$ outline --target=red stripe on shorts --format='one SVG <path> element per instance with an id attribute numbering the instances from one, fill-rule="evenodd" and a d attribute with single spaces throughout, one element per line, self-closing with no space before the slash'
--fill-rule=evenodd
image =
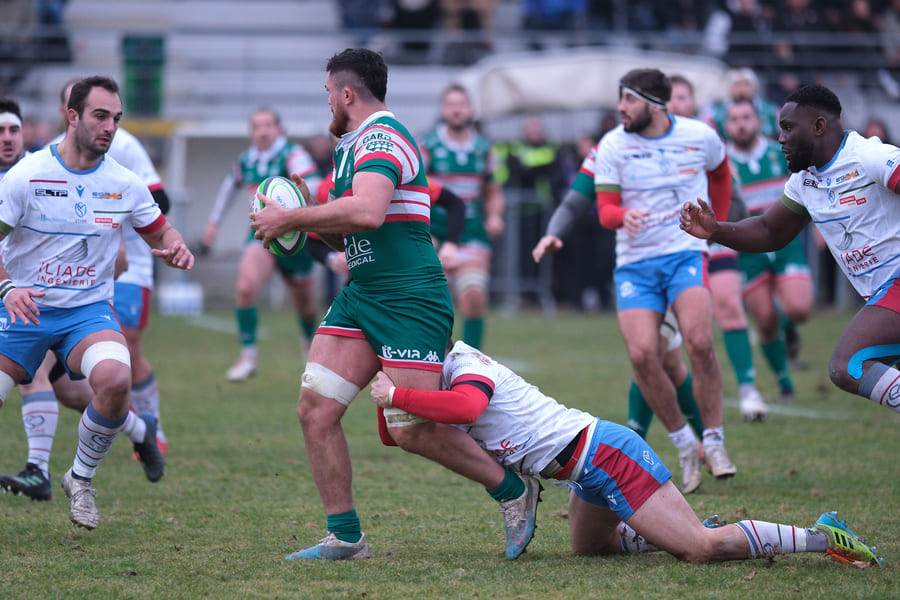
<path id="1" fill-rule="evenodd" d="M 606 472 L 615 482 L 632 510 L 636 510 L 660 487 L 660 483 L 634 460 L 618 448 L 600 443 L 592 460 L 592 464 Z"/>

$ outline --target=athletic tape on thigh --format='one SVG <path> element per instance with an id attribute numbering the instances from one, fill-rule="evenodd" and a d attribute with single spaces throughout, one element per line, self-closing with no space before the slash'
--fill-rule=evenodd
<path id="1" fill-rule="evenodd" d="M 660 335 L 668 341 L 666 351 L 671 351 L 679 348 L 682 344 L 682 339 L 677 320 L 672 310 L 668 308 L 660 328 Z"/>
<path id="2" fill-rule="evenodd" d="M 896 356 L 900 355 L 900 344 L 889 344 L 869 347 L 861 349 L 852 356 L 848 363 L 847 372 L 855 379 L 859 379 L 863 374 L 863 362 L 867 360 L 873 360 L 890 356 Z M 900 361 L 895 361 L 892 365 Z"/>
<path id="3" fill-rule="evenodd" d="M 458 273 L 455 279 L 455 288 L 457 293 L 461 293 L 470 288 L 487 289 L 489 277 L 487 273 L 483 271 L 474 269 Z"/>
<path id="4" fill-rule="evenodd" d="M 82 356 L 81 365 L 81 371 L 85 378 L 89 380 L 91 371 L 103 360 L 115 360 L 124 364 L 130 368 L 131 364 L 130 355 L 127 346 L 115 341 L 102 341 L 94 344 L 87 348 Z"/>
<path id="5" fill-rule="evenodd" d="M 429 421 L 423 417 L 409 413 L 400 409 L 392 407 L 387 407 L 383 410 L 386 423 L 389 428 L 405 427 L 427 422 Z"/>
<path id="6" fill-rule="evenodd" d="M 305 387 L 325 397 L 333 399 L 345 406 L 349 406 L 352 401 L 360 391 L 360 387 L 345 379 L 336 373 L 318 363 L 308 362 L 302 375 L 301 387 Z"/>
<path id="7" fill-rule="evenodd" d="M 15 386 L 15 383 L 11 376 L 4 372 L 0 371 L 0 407 Z"/>

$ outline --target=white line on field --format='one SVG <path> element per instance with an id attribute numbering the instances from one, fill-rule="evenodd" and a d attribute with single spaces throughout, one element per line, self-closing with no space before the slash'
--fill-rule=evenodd
<path id="1" fill-rule="evenodd" d="M 237 334 L 236 324 L 233 320 L 205 314 L 183 317 L 188 324 L 201 328 L 222 333 Z M 265 340 L 270 338 L 267 331 L 263 326 L 258 328 L 257 338 Z"/>

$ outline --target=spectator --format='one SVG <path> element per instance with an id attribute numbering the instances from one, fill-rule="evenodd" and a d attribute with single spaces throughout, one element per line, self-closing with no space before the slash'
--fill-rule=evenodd
<path id="1" fill-rule="evenodd" d="M 862 133 L 863 137 L 869 138 L 872 137 L 878 137 L 884 144 L 892 144 L 885 122 L 879 118 L 875 117 L 871 117 L 867 121 L 864 126 Z"/>
<path id="2" fill-rule="evenodd" d="M 384 18 L 385 6 L 382 0 L 338 0 L 341 16 L 341 21 L 345 30 L 354 34 L 360 46 L 365 46 L 380 27 Z"/>
<path id="3" fill-rule="evenodd" d="M 32 34 L 36 21 L 36 13 L 31 0 L 0 0 L 0 12 L 3 16 L 0 32 L 0 96 L 12 95 L 14 86 L 25 76 L 33 59 L 33 41 Z"/>
<path id="4" fill-rule="evenodd" d="M 450 64 L 469 64 L 473 63 L 492 50 L 492 42 L 495 30 L 494 19 L 498 0 L 440 0 L 444 21 L 445 28 L 450 38 L 444 61 Z M 479 34 L 471 37 L 462 35 L 464 30 L 475 30 Z"/>
<path id="5" fill-rule="evenodd" d="M 45 62 L 67 63 L 71 61 L 71 52 L 68 37 L 64 27 L 64 11 L 68 0 L 36 0 L 35 5 L 40 30 L 40 59 Z"/>
<path id="6" fill-rule="evenodd" d="M 572 32 L 585 29 L 587 25 L 588 13 L 588 0 L 525 0 L 522 4 L 523 28 L 530 37 L 529 42 L 529 47 L 534 50 L 541 50 L 544 46 L 542 39 L 547 31 L 563 31 Z"/>
<path id="7" fill-rule="evenodd" d="M 436 27 L 440 19 L 440 0 L 391 0 L 391 14 L 387 24 L 391 29 L 404 33 L 399 42 L 400 55 L 396 58 L 401 61 L 421 63 L 423 58 L 427 55 L 431 47 L 431 36 L 423 33 Z"/>
<path id="8" fill-rule="evenodd" d="M 757 0 L 729 0 L 719 9 L 713 12 L 705 27 L 705 45 L 708 52 L 723 58 L 731 65 L 738 66 L 759 63 L 763 52 L 767 50 L 771 41 L 771 36 L 773 12 L 772 7 Z"/>
<path id="9" fill-rule="evenodd" d="M 891 0 L 875 20 L 881 34 L 884 58 L 884 67 L 878 71 L 879 82 L 890 97 L 895 100 L 900 99 L 900 83 L 896 80 L 900 72 L 900 0 Z"/>
<path id="10" fill-rule="evenodd" d="M 828 29 L 823 13 L 812 7 L 811 0 L 784 0 L 784 5 L 777 13 L 772 27 L 776 33 L 773 47 L 773 51 L 781 66 L 796 69 L 820 68 L 826 63 L 822 59 L 822 52 L 828 52 L 827 48 L 817 47 L 813 39 L 805 34 L 820 34 Z"/>
<path id="11" fill-rule="evenodd" d="M 518 260 L 520 280 L 524 283 L 536 282 L 540 274 L 538 266 L 531 257 L 531 249 L 542 236 L 547 218 L 560 199 L 566 185 L 564 167 L 558 144 L 547 140 L 543 124 L 538 116 L 530 116 L 523 119 L 523 140 L 510 143 L 507 148 L 508 182 L 511 198 L 518 198 L 519 218 L 519 255 Z"/>

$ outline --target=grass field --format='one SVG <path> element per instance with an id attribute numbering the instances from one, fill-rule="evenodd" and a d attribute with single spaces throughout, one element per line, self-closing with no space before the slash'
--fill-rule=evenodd
<path id="1" fill-rule="evenodd" d="M 163 423 L 171 444 L 166 475 L 158 484 L 148 484 L 125 439 L 119 440 L 95 477 L 101 521 L 94 532 L 72 527 L 58 477 L 70 466 L 75 448 L 77 414 L 63 408 L 52 461 L 54 498 L 40 504 L 21 497 L 0 496 L 0 560 L 5 598 L 479 598 L 483 599 L 626 598 L 900 598 L 900 443 L 898 415 L 833 387 L 827 377 L 827 359 L 850 315 L 822 312 L 802 328 L 808 370 L 794 374 L 799 394 L 793 406 L 774 405 L 767 424 L 745 424 L 739 419 L 732 371 L 726 365 L 726 443 L 739 474 L 722 483 L 708 476 L 689 500 L 701 519 L 715 512 L 730 522 L 749 517 L 808 526 L 825 510 L 835 510 L 886 559 L 881 569 L 854 570 L 809 554 L 714 565 L 686 565 L 665 554 L 578 559 L 569 551 L 565 489 L 546 484 L 535 538 L 526 554 L 512 563 L 504 560 L 502 516 L 483 489 L 417 457 L 380 445 L 367 391 L 352 405 L 344 421 L 353 460 L 355 501 L 373 552 L 372 560 L 346 563 L 284 561 L 284 556 L 324 536 L 324 514 L 309 472 L 295 409 L 302 367 L 293 317 L 283 313 L 262 313 L 262 363 L 257 378 L 243 384 L 226 384 L 223 374 L 237 353 L 231 314 L 222 310 L 194 320 L 154 315 L 144 343 L 156 369 L 163 398 Z M 487 324 L 486 350 L 561 402 L 624 423 L 630 369 L 612 316 L 522 315 L 512 320 L 493 316 Z M 19 472 L 27 452 L 16 392 L 0 413 L 0 473 Z M 657 422 L 647 439 L 676 473 L 677 454 Z M 759 387 L 771 396 L 776 386 L 758 354 Z"/>

